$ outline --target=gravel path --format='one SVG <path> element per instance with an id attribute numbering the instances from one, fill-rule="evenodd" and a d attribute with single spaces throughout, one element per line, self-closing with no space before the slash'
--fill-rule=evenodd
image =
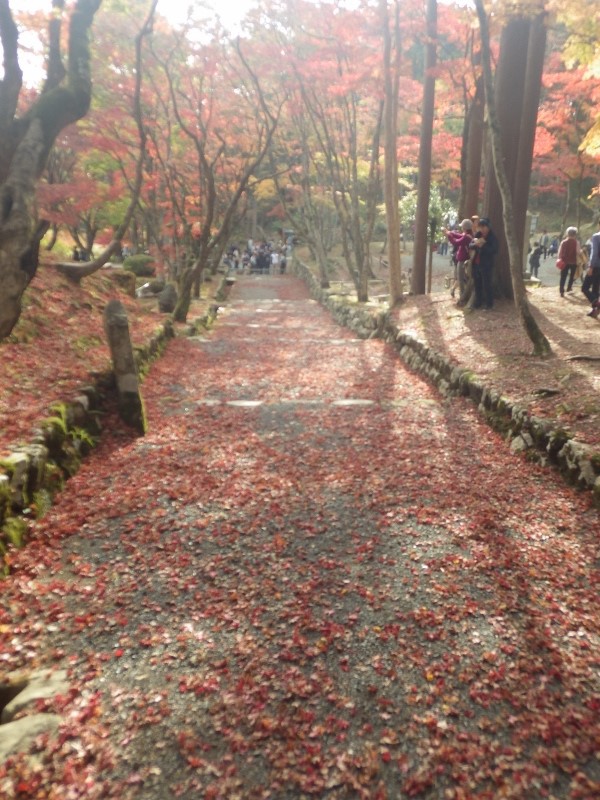
<path id="1" fill-rule="evenodd" d="M 600 796 L 600 709 L 598 596 L 599 518 L 585 497 L 563 486 L 555 474 L 511 456 L 501 439 L 480 422 L 470 404 L 460 399 L 444 401 L 379 341 L 361 341 L 336 326 L 293 277 L 243 276 L 209 337 L 173 341 L 143 383 L 150 433 L 135 441 L 110 418 L 108 435 L 37 529 L 35 541 L 14 557 L 14 573 L 3 585 L 1 662 L 10 668 L 48 665 L 70 669 L 70 695 L 39 704 L 64 716 L 59 736 L 40 745 L 37 760 L 13 759 L 0 771 L 0 794 L 7 798 L 116 798 L 120 800 L 350 798 L 592 798 Z"/>

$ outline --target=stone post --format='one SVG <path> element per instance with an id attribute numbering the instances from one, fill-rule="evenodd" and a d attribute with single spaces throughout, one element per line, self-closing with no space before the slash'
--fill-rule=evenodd
<path id="1" fill-rule="evenodd" d="M 135 429 L 140 435 L 144 435 L 146 430 L 142 399 L 140 393 L 137 373 L 130 336 L 126 311 L 122 303 L 118 300 L 113 299 L 107 304 L 104 314 L 104 326 L 110 348 L 117 389 L 119 414 L 124 422 Z"/>

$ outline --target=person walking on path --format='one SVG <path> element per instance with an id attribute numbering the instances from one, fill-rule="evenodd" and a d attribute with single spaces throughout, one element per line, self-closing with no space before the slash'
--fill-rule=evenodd
<path id="1" fill-rule="evenodd" d="M 566 293 L 572 292 L 573 284 L 577 267 L 578 255 L 580 248 L 577 238 L 577 227 L 570 226 L 566 232 L 566 237 L 560 244 L 558 252 L 558 260 L 564 263 L 561 268 L 560 282 L 559 286 L 560 296 L 564 297 L 566 285 Z"/>
<path id="2" fill-rule="evenodd" d="M 534 242 L 534 248 L 529 257 L 529 263 L 531 270 L 531 277 L 537 279 L 540 265 L 540 257 L 544 251 L 544 247 L 538 242 Z"/>
<path id="3" fill-rule="evenodd" d="M 473 274 L 475 293 L 474 309 L 484 307 L 490 311 L 493 307 L 493 289 L 492 280 L 494 259 L 498 251 L 498 240 L 491 227 L 490 219 L 483 217 L 479 221 L 479 229 L 473 241 L 471 246 L 476 248 L 473 260 Z"/>
<path id="4" fill-rule="evenodd" d="M 279 273 L 280 261 L 280 255 L 278 249 L 274 249 L 271 253 L 271 274 L 275 275 Z"/>
<path id="5" fill-rule="evenodd" d="M 592 306 L 592 310 L 587 315 L 597 318 L 600 311 L 600 217 L 597 218 L 598 230 L 591 238 L 591 249 L 588 267 L 582 286 L 582 291 Z"/>

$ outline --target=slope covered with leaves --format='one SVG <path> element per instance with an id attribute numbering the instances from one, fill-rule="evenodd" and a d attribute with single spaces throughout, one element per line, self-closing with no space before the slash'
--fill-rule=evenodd
<path id="1" fill-rule="evenodd" d="M 89 385 L 97 375 L 110 369 L 110 356 L 103 328 L 103 309 L 111 298 L 118 297 L 124 304 L 128 312 L 130 331 L 134 347 L 143 346 L 165 318 L 156 311 L 156 302 L 151 306 L 128 297 L 115 282 L 112 268 L 88 278 L 78 287 L 59 274 L 49 264 L 41 268 L 25 296 L 23 314 L 12 335 L 0 344 L 0 453 L 5 454 L 10 447 L 29 441 L 33 428 L 46 416 L 52 404 L 72 397 L 81 386 Z"/>
<path id="2" fill-rule="evenodd" d="M 146 438 L 134 440 L 116 424 L 36 531 L 34 543 L 14 557 L 13 573 L 3 585 L 1 663 L 14 667 L 53 664 L 70 668 L 70 694 L 39 705 L 65 715 L 58 739 L 39 746 L 36 763 L 14 758 L 0 769 L 0 788 L 7 798 L 118 798 L 122 800 L 305 798 L 591 798 L 600 794 L 599 745 L 598 513 L 552 473 L 514 457 L 463 399 L 442 402 L 429 386 L 404 368 L 392 349 L 377 340 L 359 341 L 337 326 L 293 278 L 243 278 L 209 338 L 174 340 L 144 385 L 150 428 Z"/>
<path id="3" fill-rule="evenodd" d="M 528 290 L 532 311 L 552 346 L 552 357 L 544 359 L 531 357 L 532 346 L 519 321 L 513 303 L 507 300 L 496 302 L 493 313 L 458 310 L 447 292 L 408 298 L 405 304 L 393 313 L 400 329 L 409 332 L 452 360 L 472 370 L 488 386 L 495 389 L 536 416 L 550 420 L 579 440 L 600 450 L 600 322 L 587 316 L 589 306 L 576 283 L 575 290 L 561 298 L 555 285 Z"/>

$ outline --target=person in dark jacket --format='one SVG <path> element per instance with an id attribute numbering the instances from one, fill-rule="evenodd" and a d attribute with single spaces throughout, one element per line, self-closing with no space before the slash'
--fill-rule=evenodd
<path id="1" fill-rule="evenodd" d="M 545 248 L 543 246 L 540 242 L 535 242 L 534 247 L 529 257 L 529 263 L 531 270 L 531 277 L 536 278 L 537 280 L 540 264 L 540 260 Z"/>
<path id="2" fill-rule="evenodd" d="M 494 260 L 499 248 L 498 240 L 491 227 L 490 220 L 486 217 L 480 217 L 479 226 L 471 246 L 476 248 L 473 264 L 473 274 L 475 294 L 473 308 L 479 308 L 483 306 L 487 309 L 493 309 L 493 288 L 492 281 Z"/>
<path id="3" fill-rule="evenodd" d="M 587 315 L 597 318 L 600 313 L 600 216 L 597 221 L 598 223 L 598 230 L 591 238 L 591 248 L 588 267 L 582 286 L 582 291 L 592 306 L 592 310 Z"/>

